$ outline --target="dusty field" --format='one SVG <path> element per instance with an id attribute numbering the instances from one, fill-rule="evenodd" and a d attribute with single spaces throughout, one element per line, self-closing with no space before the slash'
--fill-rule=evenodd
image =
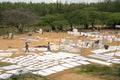
<path id="1" fill-rule="evenodd" d="M 56 33 L 52 32 L 50 33 L 44 32 L 43 34 L 33 33 L 31 39 L 36 39 L 36 41 L 33 41 L 29 43 L 29 46 L 32 47 L 43 45 L 46 45 L 47 47 L 47 42 L 50 41 L 52 46 L 54 44 L 59 44 L 57 45 L 61 44 L 60 40 L 64 38 L 69 38 L 71 40 L 77 40 L 75 39 L 83 41 L 87 40 L 91 41 L 91 38 L 83 38 L 80 36 L 75 36 L 77 37 L 69 35 L 66 33 Z M 61 72 L 48 76 L 50 79 L 51 80 L 102 80 L 104 79 L 100 79 L 99 77 L 92 77 L 88 75 L 84 74 L 76 74 L 74 73 L 74 69 L 69 69 L 71 70 L 66 70 L 62 72 Z M 15 35 L 15 36 L 12 40 L 8 39 L 3 39 L 3 36 L 0 37 L 0 51 L 1 49 L 5 50 L 11 48 L 15 48 L 20 50 L 18 51 L 24 51 L 22 50 L 25 46 L 25 42 L 24 41 L 20 41 L 20 38 L 29 38 L 28 33 L 24 34 L 18 35 Z M 91 54 L 91 52 L 89 51 L 97 49 L 98 47 L 93 48 L 91 47 L 88 49 L 83 49 L 86 51 L 83 53 L 79 53 L 79 52 L 75 54 L 80 54 L 84 56 L 89 55 L 87 54 Z M 112 42 L 112 43 L 108 45 L 119 45 L 118 43 Z M 112 34 L 107 34 L 110 35 L 115 35 L 114 32 L 115 31 L 111 31 L 114 33 Z M 105 42 L 103 43 L 108 44 L 106 40 L 103 41 Z"/>
<path id="2" fill-rule="evenodd" d="M 52 75 L 51 75 L 47 77 L 51 80 L 103 80 L 105 79 L 101 79 L 101 78 L 97 76 L 93 76 L 85 74 L 78 74 L 74 71 L 76 71 L 76 68 L 74 68 L 72 69 L 66 70 Z"/>

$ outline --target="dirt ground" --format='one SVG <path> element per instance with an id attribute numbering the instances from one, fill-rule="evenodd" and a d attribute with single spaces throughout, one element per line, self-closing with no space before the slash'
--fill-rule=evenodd
<path id="1" fill-rule="evenodd" d="M 51 46 L 53 44 L 59 44 L 57 45 L 61 44 L 60 40 L 64 38 L 68 38 L 72 40 L 80 40 L 84 41 L 85 40 L 89 40 L 90 42 L 91 38 L 84 38 L 79 35 L 80 36 L 76 36 L 68 35 L 68 34 L 64 32 L 63 33 L 47 32 L 42 33 L 44 34 L 34 33 L 33 32 L 32 37 L 29 37 L 28 34 L 29 33 L 23 34 L 16 34 L 12 40 L 8 39 L 3 39 L 3 36 L 0 36 L 0 50 L 6 50 L 10 48 L 15 48 L 20 50 L 18 51 L 24 51 L 22 50 L 25 46 L 25 42 L 20 40 L 20 38 L 28 38 L 34 39 L 37 41 L 33 41 L 29 43 L 29 46 L 32 47 L 43 45 L 46 45 L 46 47 L 49 40 L 51 42 Z M 86 74 L 75 74 L 73 70 L 74 69 L 68 69 L 70 70 L 66 70 L 52 75 L 48 76 L 50 79 L 51 80 L 104 80 L 99 78 L 100 77 L 95 77 L 95 76 L 93 77 Z M 91 48 L 91 47 L 88 49 L 83 49 L 86 51 L 83 53 L 78 53 L 76 54 L 81 54 L 81 55 L 85 56 L 92 53 L 89 51 L 97 49 L 99 47 Z M 120 45 L 117 43 L 113 42 L 109 45 Z M 109 35 L 115 35 L 115 31 L 110 31 L 114 33 L 110 34 L 106 34 Z M 104 39 L 104 43 L 107 44 L 107 43 Z M 104 32 L 103 30 L 102 32 Z"/>
<path id="2" fill-rule="evenodd" d="M 63 75 L 59 75 L 56 77 L 52 77 L 51 80 L 104 80 L 99 78 L 100 77 L 94 77 L 86 74 L 82 74 L 68 73 L 64 74 L 63 72 Z"/>
<path id="3" fill-rule="evenodd" d="M 70 69 L 60 72 L 59 72 L 55 74 L 53 74 L 47 77 L 51 80 L 105 80 L 97 76 L 94 76 L 86 74 L 78 74 L 74 71 L 76 71 L 76 68 L 72 68 L 74 69 Z"/>

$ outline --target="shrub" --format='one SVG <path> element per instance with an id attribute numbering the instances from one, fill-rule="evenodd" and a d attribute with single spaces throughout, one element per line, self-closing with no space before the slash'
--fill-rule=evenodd
<path id="1" fill-rule="evenodd" d="M 78 74 L 83 73 L 92 74 L 93 75 L 97 75 L 101 77 L 103 77 L 108 80 L 120 80 L 120 65 L 119 64 L 117 65 L 113 65 L 109 67 L 110 66 L 103 66 L 97 65 L 93 65 L 89 64 L 91 65 L 86 65 L 80 66 L 78 71 L 77 72 Z"/>

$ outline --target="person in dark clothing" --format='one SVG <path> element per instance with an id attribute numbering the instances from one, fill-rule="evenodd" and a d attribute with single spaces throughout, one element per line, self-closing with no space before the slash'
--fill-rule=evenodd
<path id="1" fill-rule="evenodd" d="M 25 42 L 25 50 L 26 48 L 25 52 L 29 52 L 29 47 L 28 42 Z"/>
<path id="2" fill-rule="evenodd" d="M 50 42 L 48 42 L 48 45 L 47 50 L 50 51 L 51 51 L 50 46 Z"/>

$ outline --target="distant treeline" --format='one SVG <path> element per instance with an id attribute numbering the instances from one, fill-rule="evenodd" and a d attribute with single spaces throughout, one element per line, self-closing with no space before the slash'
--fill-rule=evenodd
<path id="1" fill-rule="evenodd" d="M 120 24 L 120 0 L 105 0 L 104 2 L 92 3 L 89 4 L 85 3 L 72 3 L 70 4 L 66 3 L 64 4 L 59 2 L 57 3 L 49 3 L 51 4 L 43 3 L 31 3 L 33 2 L 28 3 L 24 3 L 20 2 L 16 3 L 4 2 L 0 3 L 0 25 L 10 25 L 15 26 L 21 33 L 24 28 L 20 26 L 32 25 L 41 26 L 49 26 L 53 29 L 63 29 L 64 26 L 69 26 L 71 30 L 73 27 L 74 26 L 83 26 L 83 28 L 89 28 L 89 26 L 93 27 L 97 27 L 94 25 L 106 25 L 110 27 L 111 28 L 115 28 L 115 25 Z"/>

